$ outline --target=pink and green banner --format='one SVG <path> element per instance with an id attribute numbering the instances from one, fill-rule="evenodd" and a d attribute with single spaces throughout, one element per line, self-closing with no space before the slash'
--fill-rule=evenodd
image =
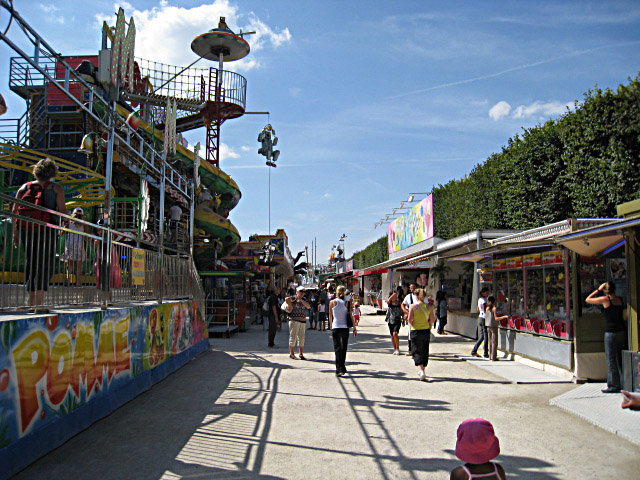
<path id="1" fill-rule="evenodd" d="M 388 225 L 388 253 L 391 254 L 404 249 L 428 239 L 434 237 L 433 214 L 433 195 L 431 194 L 409 210 L 409 211 L 398 218 Z"/>

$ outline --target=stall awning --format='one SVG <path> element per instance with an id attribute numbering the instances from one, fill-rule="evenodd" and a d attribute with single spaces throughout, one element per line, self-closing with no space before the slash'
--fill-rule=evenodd
<path id="1" fill-rule="evenodd" d="M 540 248 L 553 246 L 557 245 L 551 240 L 547 238 L 532 241 L 516 242 L 497 245 L 469 252 L 448 256 L 442 256 L 441 259 L 446 260 L 461 261 L 476 262 L 480 262 L 487 258 L 489 258 L 495 253 L 507 253 L 511 251 L 520 251 L 532 248 Z"/>
<path id="2" fill-rule="evenodd" d="M 435 254 L 438 252 L 432 251 L 426 253 L 423 251 L 419 251 L 402 257 L 389 260 L 375 265 L 364 270 L 366 275 L 371 270 L 379 270 L 397 267 L 408 263 L 423 260 L 431 256 L 437 255 Z"/>
<path id="3" fill-rule="evenodd" d="M 558 237 L 556 242 L 581 255 L 588 256 L 593 256 L 608 249 L 623 240 L 624 236 L 623 230 L 640 226 L 640 218 L 633 218 L 614 221 L 597 227 L 583 230 L 570 234 Z"/>

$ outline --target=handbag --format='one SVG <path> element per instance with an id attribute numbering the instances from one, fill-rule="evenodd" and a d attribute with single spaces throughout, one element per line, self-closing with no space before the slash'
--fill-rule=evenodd
<path id="1" fill-rule="evenodd" d="M 350 301 L 347 305 L 346 321 L 348 329 L 349 328 L 353 328 L 354 326 L 353 316 L 351 310 L 351 306 Z"/>
<path id="2" fill-rule="evenodd" d="M 287 313 L 291 313 L 293 306 L 288 303 L 289 302 L 284 301 L 281 305 L 281 310 Z"/>

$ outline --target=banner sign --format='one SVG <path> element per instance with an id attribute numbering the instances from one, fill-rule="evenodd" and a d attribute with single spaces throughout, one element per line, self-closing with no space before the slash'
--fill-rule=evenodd
<path id="1" fill-rule="evenodd" d="M 540 266 L 541 264 L 541 255 L 539 254 L 531 254 L 523 256 L 523 259 L 525 267 L 529 267 Z"/>
<path id="2" fill-rule="evenodd" d="M 493 260 L 493 269 L 496 270 L 505 270 L 507 267 L 506 263 L 506 259 L 497 259 Z"/>
<path id="3" fill-rule="evenodd" d="M 387 228 L 388 238 L 388 253 L 393 253 L 404 249 L 421 242 L 434 236 L 433 229 L 433 194 L 431 194 L 414 206 L 407 212 L 389 224 Z"/>
<path id="4" fill-rule="evenodd" d="M 144 285 L 145 281 L 145 250 L 141 249 L 133 248 L 132 251 L 132 283 L 135 285 Z"/>
<path id="5" fill-rule="evenodd" d="M 507 269 L 511 269 L 522 268 L 522 257 L 512 257 L 506 259 L 506 265 Z"/>
<path id="6" fill-rule="evenodd" d="M 0 322 L 0 405 L 2 412 L 0 423 L 0 465 L 8 465 L 7 457 L 21 451 L 21 439 L 45 432 L 38 441 L 45 450 L 57 447 L 56 440 L 65 436 L 54 432 L 56 428 L 66 432 L 76 426 L 89 424 L 123 403 L 119 399 L 130 399 L 147 389 L 150 382 L 158 381 L 176 368 L 178 356 L 196 346 L 207 345 L 207 327 L 195 301 L 186 302 L 34 317 Z M 151 380 L 150 371 L 161 366 L 163 370 L 154 372 L 156 380 Z M 137 377 L 144 376 L 143 381 L 137 381 Z"/>
<path id="7" fill-rule="evenodd" d="M 551 251 L 547 252 L 542 252 L 542 264 L 546 265 L 563 264 L 563 255 L 562 251 Z"/>

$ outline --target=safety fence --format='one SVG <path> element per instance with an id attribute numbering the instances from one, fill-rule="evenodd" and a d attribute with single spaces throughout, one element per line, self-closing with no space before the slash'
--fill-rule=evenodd
<path id="1" fill-rule="evenodd" d="M 0 193 L 0 241 L 2 245 L 0 253 L 0 311 L 11 311 L 36 309 L 43 312 L 48 309 L 75 306 L 108 306 L 143 301 L 155 301 L 162 302 L 179 299 L 194 299 L 205 313 L 204 293 L 192 257 L 160 245 L 130 238 L 110 228 L 66 215 Z M 19 207 L 29 207 L 29 217 Z M 125 237 L 126 241 L 113 241 Z"/>

